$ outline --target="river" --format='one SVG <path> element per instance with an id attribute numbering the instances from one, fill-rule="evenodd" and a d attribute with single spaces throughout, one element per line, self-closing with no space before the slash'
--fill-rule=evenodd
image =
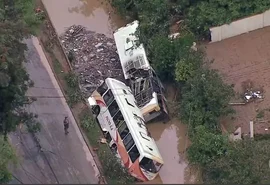
<path id="1" fill-rule="evenodd" d="M 118 28 L 125 25 L 127 23 L 121 17 L 114 13 L 112 7 L 108 4 L 106 0 L 42 0 L 51 18 L 51 20 L 56 29 L 58 35 L 62 34 L 66 28 L 74 24 L 82 25 L 93 31 L 105 34 L 107 36 L 112 38 L 112 32 Z M 168 184 L 173 183 L 177 184 L 190 183 L 196 183 L 198 174 L 196 169 L 190 168 L 185 158 L 185 150 L 189 142 L 186 135 L 187 128 L 177 118 L 173 118 L 166 124 L 159 122 L 148 124 L 149 131 L 150 131 L 158 146 L 165 163 L 158 177 L 154 180 L 150 182 L 146 182 L 145 184 L 151 183 L 160 184 Z M 169 88 L 169 94 L 174 94 L 172 88 Z M 168 100 L 172 99 L 169 95 Z"/>

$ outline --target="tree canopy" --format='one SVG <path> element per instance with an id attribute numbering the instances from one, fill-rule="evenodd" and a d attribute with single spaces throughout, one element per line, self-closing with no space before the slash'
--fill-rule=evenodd
<path id="1" fill-rule="evenodd" d="M 209 163 L 204 167 L 204 182 L 208 184 L 213 184 L 211 183 L 220 184 L 270 184 L 270 170 L 269 166 L 270 154 L 269 140 L 262 140 L 258 141 L 250 140 L 245 140 L 243 141 L 238 141 L 230 144 L 225 155 L 222 156 L 216 160 Z"/>
<path id="2" fill-rule="evenodd" d="M 11 179 L 11 175 L 7 167 L 10 161 L 14 159 L 15 155 L 9 144 L 5 143 L 2 136 L 4 135 L 4 139 L 7 140 L 7 134 L 15 129 L 18 124 L 23 123 L 29 125 L 33 123 L 35 127 L 37 123 L 34 119 L 34 115 L 25 111 L 23 106 L 28 103 L 28 99 L 25 95 L 28 88 L 32 83 L 23 65 L 26 61 L 25 54 L 27 47 L 23 42 L 24 39 L 28 38 L 33 34 L 37 33 L 38 27 L 40 21 L 37 17 L 34 10 L 35 5 L 33 0 L 0 0 L 0 183 L 6 183 Z"/>
<path id="3" fill-rule="evenodd" d="M 31 82 L 27 73 L 23 65 L 24 61 L 26 63 L 25 52 L 27 49 L 26 45 L 23 43 L 23 39 L 28 38 L 34 33 L 36 32 L 39 20 L 35 18 L 34 5 L 34 1 L 28 0 L 2 0 L 0 3 L 0 74 L 1 81 L 0 88 L 0 132 L 6 136 L 8 132 L 14 130 L 19 123 L 23 123 L 25 119 L 26 114 L 23 108 L 28 100 L 25 94 Z"/>

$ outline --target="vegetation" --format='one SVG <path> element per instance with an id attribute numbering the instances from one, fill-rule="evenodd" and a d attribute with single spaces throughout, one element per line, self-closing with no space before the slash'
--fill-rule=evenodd
<path id="1" fill-rule="evenodd" d="M 8 164 L 11 162 L 15 163 L 16 161 L 16 157 L 15 152 L 11 146 L 10 146 L 8 142 L 4 141 L 3 137 L 0 137 L 0 172 L 0 183 L 3 184 L 8 183 L 12 176 L 8 169 Z"/>
<path id="2" fill-rule="evenodd" d="M 67 83 L 68 89 L 67 88 L 68 103 L 71 107 L 72 106 L 81 101 L 83 100 L 82 95 L 79 87 L 78 78 L 76 74 L 72 72 L 69 72 L 65 77 L 65 79 Z"/>
<path id="3" fill-rule="evenodd" d="M 151 59 L 153 67 L 157 70 L 157 73 L 159 73 L 160 78 L 167 81 L 172 81 L 175 77 L 175 73 L 172 72 L 175 68 L 181 57 L 181 64 L 186 64 L 187 60 L 183 60 L 183 58 L 188 58 L 193 55 L 191 55 L 190 47 L 191 47 L 194 40 L 193 36 L 191 35 L 185 35 L 185 36 L 175 40 L 173 42 L 168 39 L 167 36 L 163 35 L 165 36 L 157 36 L 150 42 L 149 47 L 149 56 Z M 178 69 L 181 70 L 180 67 L 179 65 Z M 178 76 L 177 76 L 177 78 L 182 78 Z M 189 66 L 192 67 L 194 66 Z"/>
<path id="4" fill-rule="evenodd" d="M 176 84 L 180 88 L 179 103 L 179 114 L 182 122 L 188 125 L 192 145 L 188 149 L 188 158 L 190 162 L 201 166 L 205 183 L 221 184 L 238 183 L 244 184 L 269 183 L 269 146 L 269 138 L 260 136 L 260 139 L 230 142 L 227 136 L 222 135 L 220 124 L 220 118 L 228 115 L 234 112 L 228 104 L 231 98 L 234 94 L 232 86 L 224 83 L 217 71 L 209 69 L 209 61 L 206 60 L 204 52 L 199 49 L 195 51 L 190 48 L 199 37 L 201 39 L 209 36 L 209 28 L 231 22 L 237 19 L 265 11 L 270 8 L 270 1 L 266 0 L 260 0 L 256 1 L 248 0 L 244 2 L 237 0 L 202 0 L 198 1 L 194 0 L 154 0 L 150 1 L 142 0 L 112 0 L 111 2 L 118 10 L 121 14 L 141 22 L 136 34 L 139 36 L 140 42 L 144 44 L 151 64 L 163 80 Z M 183 20 L 179 27 L 180 37 L 172 40 L 168 39 L 168 35 L 172 27 L 178 20 Z M 259 112 L 257 117 L 263 117 L 263 113 Z"/>
<path id="5" fill-rule="evenodd" d="M 205 183 L 209 184 L 213 183 L 218 184 L 227 184 L 231 183 L 236 184 L 268 184 L 270 181 L 270 175 L 269 160 L 270 150 L 269 146 L 270 142 L 269 140 L 262 140 L 258 141 L 248 140 L 243 141 L 231 143 L 227 149 L 226 154 L 222 156 L 216 160 L 207 164 L 205 168 L 205 172 L 204 179 Z"/>
<path id="6" fill-rule="evenodd" d="M 204 125 L 208 129 L 213 132 L 220 131 L 219 122 L 219 118 L 222 116 L 226 116 L 233 112 L 231 108 L 228 104 L 231 98 L 234 93 L 232 87 L 224 83 L 221 78 L 216 71 L 202 68 L 201 67 L 199 72 L 198 70 L 195 75 L 187 81 L 182 89 L 181 106 L 181 117 L 183 122 L 189 124 L 192 130 L 199 125 Z"/>
<path id="7" fill-rule="evenodd" d="M 11 176 L 8 170 L 7 166 L 11 160 L 14 160 L 15 155 L 9 144 L 3 141 L 3 135 L 6 142 L 7 140 L 7 134 L 15 129 L 20 124 L 26 124 L 29 128 L 30 131 L 38 131 L 39 126 L 35 119 L 35 115 L 29 113 L 24 110 L 24 105 L 29 103 L 29 101 L 25 94 L 29 86 L 33 85 L 33 84 L 23 66 L 23 63 L 26 62 L 25 53 L 27 49 L 26 45 L 23 43 L 23 39 L 28 38 L 37 32 L 40 19 L 36 17 L 34 10 L 34 1 L 30 0 L 0 0 L 0 55 L 0 110 L 0 183 L 6 183 L 10 180 Z"/>
<path id="8" fill-rule="evenodd" d="M 228 138 L 225 136 L 218 134 L 211 133 L 205 126 L 200 125 L 200 126 L 195 127 L 196 136 L 195 134 L 193 138 L 192 136 L 192 144 L 187 151 L 188 153 L 189 160 L 191 163 L 200 164 L 206 165 L 211 162 L 223 155 L 225 154 L 228 144 Z"/>
<path id="9" fill-rule="evenodd" d="M 100 160 L 102 164 L 103 169 L 103 173 L 105 176 L 109 184 L 129 184 L 134 182 L 134 178 L 130 176 L 126 168 L 121 167 L 121 162 L 112 153 L 109 148 L 107 144 L 102 144 L 98 146 L 98 151 L 97 153 Z M 102 136 L 101 130 L 98 125 L 89 112 L 89 111 L 82 113 L 81 118 L 81 125 L 84 129 L 92 146 L 95 147 L 100 143 L 97 142 Z"/>
<path id="10" fill-rule="evenodd" d="M 133 19 L 139 19 L 142 23 L 140 28 L 143 40 L 142 41 L 143 43 L 157 33 L 164 33 L 168 32 L 169 24 L 175 20 L 184 20 L 188 28 L 199 37 L 207 37 L 209 33 L 209 28 L 232 22 L 238 19 L 263 12 L 269 9 L 270 3 L 268 0 L 259 0 L 255 1 L 251 0 L 246 0 L 244 3 L 240 0 L 202 0 L 198 1 L 194 0 L 169 0 L 165 1 L 161 0 L 154 0 L 150 1 L 142 0 L 111 0 L 111 3 L 118 9 L 121 14 L 127 15 Z"/>

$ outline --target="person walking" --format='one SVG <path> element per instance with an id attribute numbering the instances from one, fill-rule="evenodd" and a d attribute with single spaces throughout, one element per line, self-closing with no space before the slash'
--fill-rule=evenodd
<path id="1" fill-rule="evenodd" d="M 64 124 L 64 129 L 66 136 L 69 132 L 68 131 L 69 125 L 69 121 L 68 116 L 65 116 L 65 118 L 63 122 Z"/>

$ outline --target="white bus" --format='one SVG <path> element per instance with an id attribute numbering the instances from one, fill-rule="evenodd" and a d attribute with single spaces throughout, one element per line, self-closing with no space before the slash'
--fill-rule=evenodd
<path id="1" fill-rule="evenodd" d="M 138 20 L 124 26 L 115 31 L 114 37 L 123 72 L 128 85 L 131 89 L 138 103 L 138 105 L 142 112 L 146 122 L 147 122 L 161 115 L 162 115 L 168 118 L 168 114 L 166 102 L 167 102 L 164 93 L 164 88 L 161 82 L 152 67 L 151 67 L 147 58 L 145 50 L 142 44 L 138 45 L 138 39 L 135 35 L 136 30 L 139 24 Z"/>
<path id="2" fill-rule="evenodd" d="M 122 165 L 127 168 L 132 176 L 142 181 L 146 181 L 154 179 L 156 177 L 164 163 L 156 144 L 147 129 L 141 112 L 132 93 L 131 89 L 122 82 L 108 77 L 101 86 L 96 89 L 88 100 L 93 112 L 96 117 L 99 124 L 111 149 L 115 154 L 122 161 Z"/>

